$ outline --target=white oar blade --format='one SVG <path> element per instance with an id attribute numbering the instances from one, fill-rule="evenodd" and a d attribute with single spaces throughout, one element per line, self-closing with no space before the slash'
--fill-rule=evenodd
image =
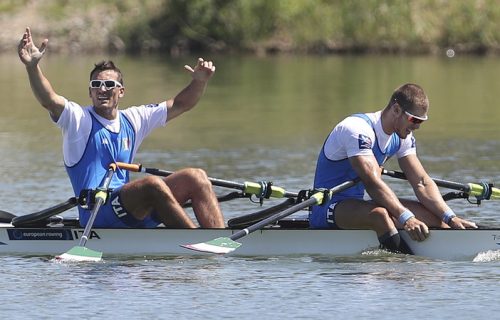
<path id="1" fill-rule="evenodd" d="M 225 237 L 221 237 L 210 241 L 201 243 L 181 245 L 183 247 L 192 250 L 209 253 L 222 254 L 226 254 L 231 252 L 238 248 L 241 244 L 241 243 L 234 241 L 229 238 Z"/>
<path id="2" fill-rule="evenodd" d="M 60 255 L 56 257 L 56 260 L 66 262 L 98 262 L 102 260 L 102 252 L 95 251 L 85 247 L 79 246 L 75 246 L 67 252 Z"/>

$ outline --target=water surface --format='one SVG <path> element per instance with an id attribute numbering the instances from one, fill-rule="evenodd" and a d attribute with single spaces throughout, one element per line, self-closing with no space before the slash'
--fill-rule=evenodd
<path id="1" fill-rule="evenodd" d="M 351 113 L 374 111 L 384 107 L 394 89 L 405 81 L 423 85 L 431 100 L 430 119 L 416 133 L 420 158 L 432 176 L 459 182 L 500 181 L 498 125 L 500 111 L 496 97 L 500 61 L 496 58 L 454 57 L 400 57 L 396 56 L 328 57 L 289 56 L 260 58 L 240 56 L 214 56 L 217 70 L 199 106 L 153 134 L 142 146 L 136 160 L 150 166 L 170 170 L 191 166 L 204 168 L 212 177 L 238 181 L 270 181 L 293 192 L 311 187 L 316 157 L 324 139 L 335 123 Z M 379 252 L 356 257 L 229 257 L 111 258 L 100 264 L 65 265 L 51 262 L 45 257 L 2 257 L 1 315 L 11 318 L 70 318 L 99 319 L 116 317 L 161 319 L 280 318 L 371 318 L 375 319 L 422 318 L 499 318 L 499 256 L 495 255 L 481 257 L 477 261 L 449 262 L 397 256 Z M 2 97 L 0 125 L 0 199 L 1 209 L 18 214 L 29 213 L 65 200 L 73 194 L 62 163 L 60 132 L 32 96 L 25 71 L 15 55 L 0 56 L 0 92 Z M 183 71 L 183 64 L 193 64 L 196 58 L 135 57 L 113 56 L 125 75 L 126 94 L 121 106 L 158 102 L 174 95 L 189 81 L 189 75 Z M 94 63 L 103 57 L 61 57 L 48 54 L 41 65 L 57 92 L 81 104 L 88 104 L 88 74 Z M 484 201 L 480 207 L 455 199 L 450 204 L 458 214 L 488 226 L 499 226 L 496 201 Z M 244 199 L 222 204 L 226 219 L 258 210 L 259 206 Z M 406 182 L 386 179 L 400 196 L 413 196 Z M 398 169 L 393 161 L 387 168 Z M 216 189 L 221 194 L 229 190 Z"/>

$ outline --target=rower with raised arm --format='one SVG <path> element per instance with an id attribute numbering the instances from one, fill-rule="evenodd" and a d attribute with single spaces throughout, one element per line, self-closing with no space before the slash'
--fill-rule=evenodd
<path id="1" fill-rule="evenodd" d="M 195 67 L 185 66 L 192 78 L 191 82 L 174 97 L 165 101 L 123 109 L 119 109 L 119 101 L 126 94 L 122 73 L 111 60 L 97 63 L 90 73 L 89 94 L 93 105 L 82 106 L 56 93 L 40 68 L 39 62 L 44 55 L 48 42 L 46 38 L 38 48 L 33 42 L 31 32 L 28 27 L 18 45 L 18 52 L 20 59 L 26 68 L 32 90 L 39 103 L 48 111 L 52 119 L 63 132 L 63 155 L 64 163 L 76 196 L 98 187 L 111 162 L 132 162 L 141 142 L 156 128 L 162 127 L 178 116 L 194 107 L 202 96 L 209 80 L 215 71 L 213 62 L 199 58 Z M 117 170 L 110 185 L 113 190 L 109 196 L 109 200 L 100 210 L 94 223 L 94 227 L 155 227 L 162 223 L 168 227 L 193 228 L 197 226 L 182 208 L 182 204 L 191 201 L 194 212 L 200 226 L 206 228 L 224 228 L 224 220 L 211 184 L 204 170 L 194 168 L 187 168 L 178 171 L 167 177 L 150 176 L 130 182 L 127 170 Z M 85 226 L 89 218 L 90 208 L 79 207 L 80 225 Z"/>
<path id="2" fill-rule="evenodd" d="M 325 205 L 313 207 L 310 216 L 310 224 L 312 228 L 357 229 L 369 228 L 376 231 L 381 246 L 391 251 L 411 253 L 411 250 L 400 237 L 397 229 L 404 228 L 415 241 L 424 241 L 429 235 L 429 227 L 449 227 L 457 229 L 476 228 L 476 224 L 458 217 L 443 199 L 435 183 L 428 175 L 417 156 L 415 138 L 413 134 L 428 118 L 429 103 L 428 98 L 421 87 L 415 84 L 404 84 L 394 91 L 386 107 L 382 110 L 373 113 L 355 114 L 346 118 L 336 125 L 327 138 L 319 154 L 314 181 L 314 188 L 329 188 L 359 176 L 362 182 L 356 186 L 333 196 Z M 406 176 L 413 189 L 418 200 L 399 199 L 391 188 L 382 180 L 380 166 L 392 156 L 396 156 L 400 167 Z M 365 189 L 372 199 L 364 200 Z"/>

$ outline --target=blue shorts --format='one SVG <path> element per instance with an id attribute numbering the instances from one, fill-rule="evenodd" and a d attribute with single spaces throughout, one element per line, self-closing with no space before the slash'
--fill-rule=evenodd
<path id="1" fill-rule="evenodd" d="M 333 229 L 341 229 L 337 225 L 335 221 L 335 206 L 342 201 L 337 199 L 327 203 L 321 206 L 313 206 L 312 210 L 309 216 L 309 222 L 310 228 L 317 229 L 326 229 L 324 228 Z"/>
<path id="2" fill-rule="evenodd" d="M 154 228 L 161 224 L 154 213 L 143 220 L 138 220 L 125 210 L 124 206 L 121 204 L 120 193 L 121 187 L 118 187 L 111 192 L 110 196 L 104 205 L 100 208 L 93 225 L 93 227 L 100 228 Z M 83 228 L 87 223 L 90 216 L 90 211 L 79 207 L 79 216 L 80 224 Z"/>

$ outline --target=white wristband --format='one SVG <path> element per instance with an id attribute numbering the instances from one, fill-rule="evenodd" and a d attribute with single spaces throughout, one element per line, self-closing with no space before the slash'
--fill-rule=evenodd
<path id="1" fill-rule="evenodd" d="M 406 210 L 402 212 L 398 219 L 399 223 L 404 226 L 408 219 L 415 217 L 413 213 L 410 210 L 406 209 Z"/>
<path id="2" fill-rule="evenodd" d="M 456 217 L 455 213 L 451 210 L 449 210 L 444 212 L 442 219 L 446 224 L 449 224 L 454 217 Z"/>

